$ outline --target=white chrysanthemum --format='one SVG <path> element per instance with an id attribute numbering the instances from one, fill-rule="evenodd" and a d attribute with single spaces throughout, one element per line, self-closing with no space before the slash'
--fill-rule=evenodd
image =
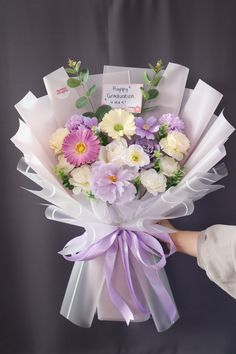
<path id="1" fill-rule="evenodd" d="M 125 110 L 121 109 L 114 109 L 109 112 L 105 114 L 101 123 L 100 124 L 100 130 L 106 133 L 113 139 L 119 140 L 122 136 L 127 136 L 129 139 L 135 134 L 136 130 L 135 122 L 135 118 L 133 114 Z"/>
<path id="2" fill-rule="evenodd" d="M 49 140 L 50 148 L 57 154 L 61 153 L 62 151 L 62 145 L 65 138 L 69 133 L 69 130 L 66 128 L 59 128 L 50 136 Z"/>
<path id="3" fill-rule="evenodd" d="M 159 143 L 162 150 L 168 155 L 174 158 L 179 161 L 181 161 L 188 150 L 190 146 L 190 143 L 188 138 L 183 133 L 174 131 L 169 133 L 168 133 L 167 137 L 161 139 Z"/>
<path id="4" fill-rule="evenodd" d="M 69 180 L 70 184 L 74 186 L 73 193 L 76 194 L 80 193 L 81 192 L 89 192 L 90 190 L 90 186 L 91 168 L 87 165 L 83 165 L 83 166 L 76 168 L 71 172 L 71 177 Z"/>
<path id="5" fill-rule="evenodd" d="M 62 154 L 58 155 L 58 162 L 57 167 L 61 170 L 63 170 L 67 175 L 74 167 L 74 165 L 70 164 L 64 156 L 65 155 Z"/>
<path id="6" fill-rule="evenodd" d="M 150 170 L 143 170 L 141 171 L 140 178 L 142 185 L 146 188 L 148 192 L 154 195 L 156 195 L 161 192 L 164 192 L 166 189 L 166 182 L 167 180 L 163 173 L 157 173 L 156 170 L 152 169 L 148 169 Z"/>
<path id="7" fill-rule="evenodd" d="M 123 138 L 119 139 L 121 140 L 115 140 L 108 144 L 108 145 L 100 147 L 99 160 L 100 160 L 107 163 L 112 162 L 119 166 L 125 165 L 124 156 L 128 154 L 127 153 L 128 147 L 126 140 Z"/>
<path id="8" fill-rule="evenodd" d="M 127 165 L 131 166 L 142 167 L 149 164 L 150 163 L 150 159 L 148 155 L 146 154 L 141 146 L 136 144 L 132 144 L 134 145 L 130 145 L 126 152 L 124 156 L 124 159 Z"/>
<path id="9" fill-rule="evenodd" d="M 160 169 L 163 174 L 167 176 L 173 176 L 179 167 L 179 165 L 177 161 L 173 158 L 168 156 L 162 156 L 159 163 Z"/>

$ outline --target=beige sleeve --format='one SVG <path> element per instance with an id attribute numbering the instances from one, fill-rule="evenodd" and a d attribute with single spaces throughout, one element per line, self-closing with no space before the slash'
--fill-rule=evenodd
<path id="1" fill-rule="evenodd" d="M 199 266 L 205 270 L 209 278 L 233 297 L 236 298 L 236 226 L 220 225 L 214 225 L 201 232 L 198 238 L 197 251 L 197 261 Z"/>

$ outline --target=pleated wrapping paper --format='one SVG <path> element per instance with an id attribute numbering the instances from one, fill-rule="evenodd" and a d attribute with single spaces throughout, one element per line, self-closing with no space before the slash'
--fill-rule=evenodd
<path id="1" fill-rule="evenodd" d="M 169 62 L 158 87 L 159 95 L 152 104 L 159 106 L 151 113 L 157 117 L 170 112 L 180 116 L 184 120 L 186 133 L 191 143 L 191 149 L 184 164 L 186 173 L 180 184 L 156 196 L 146 193 L 141 199 L 137 199 L 121 206 L 108 204 L 99 200 L 88 200 L 83 195 L 72 196 L 59 182 L 53 171 L 55 158 L 48 145 L 50 135 L 58 128 L 64 126 L 69 115 L 81 113 L 91 108 L 78 110 L 73 104 L 80 94 L 79 90 L 66 87 L 67 75 L 63 67 L 44 77 L 47 95 L 38 99 L 30 92 L 15 106 L 23 119 L 16 134 L 11 140 L 23 154 L 17 169 L 43 189 L 39 191 L 30 191 L 49 203 L 46 212 L 46 217 L 52 220 L 79 226 L 85 228 L 85 233 L 72 240 L 59 252 L 65 259 L 75 262 L 62 305 L 60 313 L 74 324 L 90 328 L 96 311 L 100 320 L 125 320 L 128 325 L 130 321 L 144 321 L 152 317 L 158 331 L 167 330 L 179 317 L 169 283 L 164 270 L 166 258 L 175 252 L 175 247 L 169 235 L 173 231 L 159 224 L 159 220 L 176 218 L 190 215 L 194 209 L 194 202 L 207 194 L 222 187 L 214 184 L 227 174 L 224 164 L 216 165 L 226 154 L 224 144 L 234 130 L 222 113 L 217 117 L 214 113 L 222 97 L 220 93 L 200 79 L 193 90 L 185 88 L 189 69 L 180 65 Z M 88 85 L 96 84 L 97 89 L 92 101 L 96 108 L 101 104 L 102 88 L 104 84 L 142 83 L 143 73 L 149 69 L 105 66 L 103 74 L 90 75 Z M 58 90 L 63 93 L 58 95 Z"/>

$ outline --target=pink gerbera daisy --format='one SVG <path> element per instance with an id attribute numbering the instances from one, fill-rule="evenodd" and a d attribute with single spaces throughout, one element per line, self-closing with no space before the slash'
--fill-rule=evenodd
<path id="1" fill-rule="evenodd" d="M 62 147 L 62 150 L 67 161 L 75 166 L 83 165 L 84 164 L 94 162 L 97 158 L 100 148 L 99 142 L 97 138 L 91 130 L 83 127 L 84 128 L 79 128 L 65 137 Z"/>

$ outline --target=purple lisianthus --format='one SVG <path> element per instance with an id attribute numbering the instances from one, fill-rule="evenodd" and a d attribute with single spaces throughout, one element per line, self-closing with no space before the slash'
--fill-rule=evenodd
<path id="1" fill-rule="evenodd" d="M 84 128 L 91 129 L 95 126 L 98 126 L 98 121 L 96 117 L 90 118 L 91 117 L 86 117 L 82 115 L 78 115 L 76 114 L 69 118 L 66 124 L 66 128 L 71 132 L 74 132 L 80 128 Z"/>
<path id="2" fill-rule="evenodd" d="M 115 164 L 111 163 L 97 162 L 92 165 L 91 184 L 91 190 L 95 197 L 100 199 L 111 204 L 116 203 L 122 204 L 130 201 L 135 198 L 136 190 L 135 186 L 129 181 L 133 180 L 137 175 L 137 169 L 134 167 L 123 166 L 119 167 Z"/>
<path id="3" fill-rule="evenodd" d="M 141 138 L 145 138 L 154 140 L 154 133 L 155 133 L 159 130 L 159 126 L 157 118 L 153 116 L 150 117 L 144 120 L 142 117 L 138 117 L 135 119 L 136 127 L 136 135 L 140 136 Z"/>
<path id="4" fill-rule="evenodd" d="M 184 130 L 184 121 L 182 120 L 177 116 L 173 113 L 166 113 L 168 114 L 163 114 L 159 119 L 159 124 L 162 125 L 166 125 L 169 131 L 174 131 L 183 132 Z"/>
<path id="5" fill-rule="evenodd" d="M 160 150 L 159 144 L 154 140 L 148 140 L 147 138 L 135 137 L 131 142 L 132 144 L 136 144 L 141 146 L 146 154 L 151 158 L 153 155 L 155 150 Z"/>

